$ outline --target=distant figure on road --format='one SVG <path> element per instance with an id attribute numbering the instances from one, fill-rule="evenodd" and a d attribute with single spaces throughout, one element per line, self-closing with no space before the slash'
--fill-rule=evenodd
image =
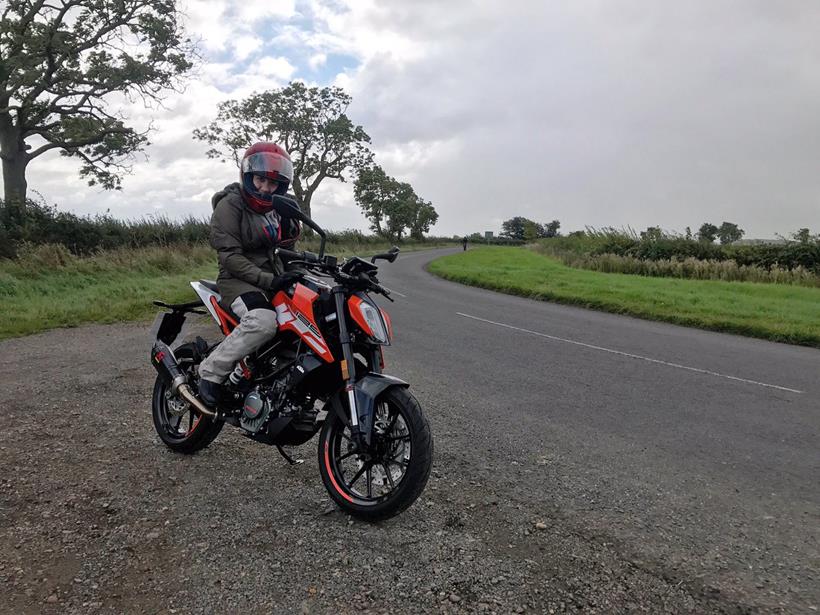
<path id="1" fill-rule="evenodd" d="M 467 246 L 468 240 L 466 236 L 462 239 L 463 251 L 465 251 L 467 250 Z"/>

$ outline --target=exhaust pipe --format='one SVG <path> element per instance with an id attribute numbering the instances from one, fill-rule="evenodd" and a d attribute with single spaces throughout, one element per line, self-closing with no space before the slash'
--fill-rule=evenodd
<path id="1" fill-rule="evenodd" d="M 197 409 L 200 413 L 214 417 L 218 416 L 217 412 L 209 409 L 196 397 L 188 384 L 184 383 L 179 386 L 178 390 L 178 394 L 189 403 Z"/>
<path id="2" fill-rule="evenodd" d="M 151 363 L 168 386 L 172 394 L 181 396 L 186 401 L 197 409 L 200 413 L 210 416 L 216 417 L 217 413 L 206 406 L 196 397 L 187 382 L 187 378 L 180 368 L 172 351 L 166 344 L 158 340 L 153 346 L 151 354 Z"/>

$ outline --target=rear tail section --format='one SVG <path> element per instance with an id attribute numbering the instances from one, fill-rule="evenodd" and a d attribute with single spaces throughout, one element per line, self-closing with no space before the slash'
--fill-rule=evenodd
<path id="1" fill-rule="evenodd" d="M 227 335 L 238 325 L 237 321 L 220 306 L 221 296 L 219 293 L 215 282 L 207 280 L 201 280 L 190 283 L 193 288 L 201 300 L 224 334 Z"/>

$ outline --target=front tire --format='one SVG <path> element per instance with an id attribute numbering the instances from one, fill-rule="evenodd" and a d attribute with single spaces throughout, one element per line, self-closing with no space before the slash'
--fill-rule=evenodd
<path id="1" fill-rule="evenodd" d="M 427 483 L 432 466 L 433 442 L 429 424 L 418 402 L 405 387 L 391 387 L 377 396 L 374 406 L 374 430 L 371 450 L 364 454 L 357 453 L 354 449 L 349 428 L 335 412 L 329 413 L 321 431 L 319 443 L 319 463 L 322 480 L 331 497 L 339 507 L 355 517 L 371 521 L 387 519 L 404 511 L 419 497 Z"/>

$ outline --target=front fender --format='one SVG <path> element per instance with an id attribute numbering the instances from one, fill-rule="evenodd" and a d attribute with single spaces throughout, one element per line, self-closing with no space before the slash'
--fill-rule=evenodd
<path id="1" fill-rule="evenodd" d="M 409 387 L 408 383 L 393 376 L 371 372 L 357 381 L 354 386 L 354 392 L 357 408 L 359 428 L 364 444 L 369 446 L 371 441 L 375 400 L 382 392 L 392 387 Z M 333 409 L 345 425 L 350 425 L 346 390 L 342 389 L 333 395 L 329 401 Z"/>

